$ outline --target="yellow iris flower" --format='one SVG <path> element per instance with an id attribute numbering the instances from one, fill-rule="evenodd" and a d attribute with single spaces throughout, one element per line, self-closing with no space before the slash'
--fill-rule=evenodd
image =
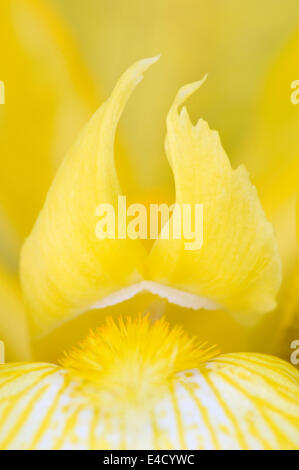
<path id="1" fill-rule="evenodd" d="M 283 264 L 283 285 L 278 300 L 278 309 L 263 318 L 225 315 L 215 310 L 212 323 L 210 312 L 202 311 L 200 317 L 194 318 L 193 311 L 167 304 L 158 306 L 155 298 L 151 298 L 159 310 L 163 308 L 170 322 L 184 321 L 184 325 L 191 333 L 195 331 L 220 344 L 225 351 L 253 350 L 290 355 L 289 339 L 297 337 L 293 327 L 298 309 L 297 302 L 287 300 L 295 297 L 297 291 L 294 267 L 298 254 L 298 244 L 295 231 L 295 210 L 298 175 L 296 164 L 298 157 L 298 108 L 290 103 L 291 90 L 290 85 L 297 75 L 298 42 L 293 32 L 298 30 L 299 10 L 297 0 L 259 1 L 245 0 L 244 2 L 215 0 L 212 6 L 203 0 L 155 0 L 143 3 L 141 9 L 139 0 L 133 0 L 126 4 L 116 0 L 114 10 L 107 1 L 85 0 L 83 16 L 80 8 L 74 8 L 70 0 L 53 1 L 72 23 L 94 73 L 106 94 L 110 92 L 111 85 L 122 69 L 145 53 L 162 52 L 163 59 L 151 77 L 133 96 L 121 125 L 129 153 L 129 164 L 122 169 L 118 158 L 117 167 L 123 190 L 138 200 L 168 202 L 174 199 L 174 187 L 172 173 L 163 154 L 164 124 L 167 111 L 175 93 L 181 84 L 202 76 L 208 70 L 210 74 L 204 92 L 195 95 L 189 105 L 192 121 L 197 118 L 199 109 L 213 127 L 221 130 L 221 138 L 233 164 L 245 163 L 256 186 L 268 218 L 275 228 Z M 128 303 L 128 309 L 135 308 L 135 304 Z M 214 321 L 220 326 L 215 330 Z M 288 46 L 289 38 L 294 35 Z"/>
<path id="2" fill-rule="evenodd" d="M 218 355 L 217 348 L 209 347 L 184 334 L 180 327 L 172 328 L 162 319 L 151 324 L 149 317 L 140 317 L 134 320 L 107 321 L 106 325 L 89 336 L 78 348 L 73 350 L 61 360 L 62 367 L 43 363 L 11 364 L 4 366 L 0 374 L 0 410 L 1 416 L 0 449 L 284 449 L 299 449 L 299 372 L 293 367 L 280 359 L 260 354 L 241 353 Z"/>
<path id="3" fill-rule="evenodd" d="M 1 7 L 0 40 L 10 39 L 16 61 L 12 70 L 9 55 L 4 56 L 4 81 L 13 86 L 20 75 L 24 78 L 22 88 L 1 110 L 0 141 L 4 171 L 1 175 L 0 203 L 1 247 L 0 291 L 1 295 L 0 338 L 5 341 L 9 361 L 48 361 L 6 364 L 0 368 L 0 448 L 106 448 L 299 449 L 299 375 L 295 368 L 279 359 L 256 353 L 231 353 L 237 350 L 285 351 L 298 318 L 298 277 L 297 242 L 294 228 L 291 239 L 284 226 L 295 216 L 294 197 L 298 189 L 298 143 L 289 137 L 297 127 L 299 114 L 290 105 L 282 112 L 286 96 L 278 97 L 276 115 L 270 98 L 279 92 L 278 84 L 292 82 L 293 60 L 299 50 L 298 35 L 294 37 L 270 77 L 266 96 L 260 106 L 259 117 L 241 156 L 250 169 L 259 191 L 259 197 L 243 164 L 233 169 L 216 132 L 202 118 L 193 126 L 184 103 L 203 84 L 204 79 L 179 88 L 167 115 L 165 149 L 167 159 L 154 151 L 150 174 L 160 170 L 161 189 L 147 187 L 140 197 L 148 208 L 153 201 L 204 205 L 203 245 L 200 249 L 184 250 L 186 239 L 158 239 L 151 243 L 136 239 L 98 239 L 95 230 L 98 204 L 109 204 L 116 209 L 119 196 L 126 195 L 134 202 L 144 181 L 140 164 L 117 146 L 114 156 L 115 134 L 120 117 L 133 91 L 157 57 L 138 61 L 123 74 L 110 96 L 89 120 L 68 152 L 51 185 L 42 208 L 42 200 L 63 153 L 81 125 L 95 108 L 97 94 L 64 26 L 56 22 L 56 16 L 38 0 L 9 1 Z M 105 326 L 86 336 L 89 329 L 97 327 L 108 315 L 114 317 L 125 313 L 132 315 L 126 320 L 108 320 Z M 20 263 L 23 303 L 16 277 L 17 253 L 25 236 Z M 29 123 L 17 110 L 29 100 L 34 100 Z M 136 119 L 135 132 L 140 136 L 151 118 Z M 229 353 L 219 356 L 218 349 L 198 342 L 193 334 Z M 81 340 L 79 347 L 72 350 L 56 365 L 63 352 Z M 281 255 L 283 260 L 283 287 L 276 302 L 282 278 Z M 169 183 L 169 168 L 172 174 L 175 192 Z M 28 231 L 40 209 L 38 217 L 28 237 Z M 15 128 L 21 131 L 20 139 L 15 138 Z M 278 244 L 270 221 L 274 224 L 278 237 Z M 162 230 L 171 225 L 173 214 Z M 13 194 L 8 190 L 12 187 L 19 188 Z M 277 140 L 269 145 L 274 134 Z M 151 152 L 159 140 L 154 140 Z"/>
<path id="4" fill-rule="evenodd" d="M 122 192 L 116 171 L 113 152 L 114 136 L 122 110 L 131 93 L 143 77 L 143 73 L 157 58 L 140 60 L 123 74 L 111 96 L 92 117 L 69 152 L 58 172 L 48 193 L 45 204 L 30 235 L 25 242 L 21 256 L 21 280 L 30 318 L 33 337 L 44 342 L 51 331 L 89 310 L 116 304 L 145 291 L 165 299 L 170 303 L 196 310 L 192 316 L 200 315 L 199 309 L 228 311 L 240 315 L 258 315 L 275 309 L 275 297 L 280 285 L 280 261 L 273 231 L 263 212 L 255 189 L 251 184 L 244 166 L 233 171 L 216 132 L 210 130 L 206 122 L 200 119 L 194 127 L 190 121 L 186 108 L 179 109 L 184 102 L 203 82 L 195 82 L 180 89 L 168 114 L 167 121 L 166 151 L 175 179 L 177 204 L 203 202 L 205 211 L 203 247 L 190 253 L 184 249 L 184 240 L 168 240 L 158 239 L 148 253 L 141 240 L 98 240 L 95 233 L 95 209 L 101 202 L 115 206 Z"/>

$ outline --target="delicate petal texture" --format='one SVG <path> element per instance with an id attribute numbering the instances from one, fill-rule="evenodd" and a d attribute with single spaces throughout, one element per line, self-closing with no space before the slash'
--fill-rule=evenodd
<path id="1" fill-rule="evenodd" d="M 40 363 L 19 365 L 11 364 L 0 368 L 0 449 L 202 449 L 299 449 L 299 373 L 290 365 L 278 359 L 268 356 L 244 353 L 222 355 L 208 362 L 203 368 L 178 373 L 163 395 L 149 407 L 144 402 L 144 408 L 125 407 L 116 413 L 99 403 L 90 402 L 79 381 L 72 378 L 71 373 L 54 366 Z"/>
<path id="2" fill-rule="evenodd" d="M 192 126 L 185 108 L 178 115 L 178 108 L 202 82 L 197 82 L 180 90 L 167 118 L 166 152 L 175 178 L 177 204 L 204 204 L 204 240 L 202 249 L 185 250 L 186 239 L 157 240 L 149 256 L 140 240 L 120 239 L 118 228 L 109 239 L 100 240 L 95 236 L 97 208 L 102 202 L 115 208 L 116 228 L 118 224 L 118 197 L 122 194 L 116 171 L 113 150 L 115 130 L 122 111 L 131 93 L 142 78 L 142 74 L 157 58 L 140 60 L 124 73 L 111 96 L 93 116 L 66 157 L 50 189 L 44 206 L 32 232 L 24 244 L 21 260 L 21 275 L 24 293 L 30 311 L 34 335 L 44 334 L 89 309 L 103 308 L 128 299 L 142 292 L 147 291 L 187 308 L 224 309 L 240 312 L 264 312 L 275 308 L 275 296 L 280 284 L 280 263 L 272 228 L 265 218 L 254 187 L 250 183 L 244 167 L 233 170 L 221 146 L 217 132 L 211 131 L 203 120 Z"/>
<path id="3" fill-rule="evenodd" d="M 275 296 L 280 284 L 280 262 L 272 226 L 267 222 L 259 201 L 256 190 L 250 182 L 247 172 L 243 166 L 233 170 L 220 142 L 218 133 L 209 129 L 208 124 L 200 119 L 196 126 L 192 125 L 185 107 L 179 112 L 178 108 L 203 82 L 197 82 L 180 89 L 168 115 L 166 145 L 167 156 L 174 174 L 176 191 L 176 203 L 187 204 L 203 203 L 203 244 L 200 250 L 188 251 L 184 249 L 184 243 L 188 240 L 158 240 L 153 247 L 150 258 L 150 276 L 153 280 L 173 286 L 213 300 L 226 309 L 238 311 L 250 311 L 263 312 L 275 308 Z"/>
<path id="4" fill-rule="evenodd" d="M 113 239 L 100 240 L 96 237 L 95 228 L 98 220 L 95 211 L 99 204 L 106 203 L 116 206 L 121 191 L 116 173 L 113 150 L 116 127 L 122 111 L 131 93 L 142 78 L 142 74 L 156 59 L 140 60 L 123 74 L 111 96 L 96 112 L 83 130 L 62 164 L 47 196 L 46 202 L 31 234 L 23 247 L 21 259 L 21 274 L 24 292 L 31 309 L 34 332 L 39 333 L 52 328 L 66 319 L 72 317 L 102 298 L 125 286 L 136 283 L 142 278 L 146 253 L 140 241 Z"/>

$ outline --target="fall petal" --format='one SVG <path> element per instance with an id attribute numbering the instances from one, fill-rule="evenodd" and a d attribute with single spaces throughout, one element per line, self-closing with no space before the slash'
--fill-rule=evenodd
<path id="1" fill-rule="evenodd" d="M 151 407 L 136 411 L 132 408 L 125 408 L 117 413 L 87 401 L 81 384 L 66 370 L 47 364 L 40 363 L 19 365 L 13 364 L 0 367 L 0 411 L 2 419 L 0 433 L 0 448 L 6 449 L 213 449 L 299 449 L 298 421 L 299 417 L 299 372 L 279 359 L 258 354 L 228 354 L 216 358 L 207 363 L 204 368 L 179 373 L 164 393 Z"/>

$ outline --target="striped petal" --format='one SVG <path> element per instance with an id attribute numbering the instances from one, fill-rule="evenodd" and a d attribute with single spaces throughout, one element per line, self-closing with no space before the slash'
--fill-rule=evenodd
<path id="1" fill-rule="evenodd" d="M 2 366 L 0 370 L 0 449 L 216 449 L 299 449 L 299 373 L 290 365 L 274 357 L 245 353 L 219 356 L 199 368 L 178 373 L 162 395 L 148 407 L 145 403 L 143 410 L 127 407 L 117 412 L 88 400 L 89 395 L 76 378 L 68 371 L 52 365 L 39 363 Z"/>

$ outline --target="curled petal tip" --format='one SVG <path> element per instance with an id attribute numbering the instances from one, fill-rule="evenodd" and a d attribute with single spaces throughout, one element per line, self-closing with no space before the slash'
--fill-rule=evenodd
<path id="1" fill-rule="evenodd" d="M 195 91 L 199 89 L 206 80 L 208 76 L 208 74 L 206 74 L 201 80 L 190 83 L 180 88 L 177 94 L 175 101 L 175 106 L 179 106 L 185 102 Z"/>
<path id="2" fill-rule="evenodd" d="M 141 59 L 140 63 L 144 64 L 147 67 L 151 66 L 153 64 L 159 60 L 161 56 L 161 54 L 156 54 L 158 55 L 149 58 Z"/>
<path id="3" fill-rule="evenodd" d="M 258 312 L 263 313 L 275 309 L 275 297 L 281 284 L 281 264 L 273 228 L 267 220 L 263 211 L 256 191 L 243 167 L 233 170 L 216 131 L 210 130 L 208 124 L 201 119 L 194 127 L 184 106 L 179 114 L 178 109 L 191 94 L 206 80 L 206 75 L 202 80 L 186 85 L 179 90 L 167 116 L 167 132 L 165 146 L 168 159 L 174 175 L 176 191 L 176 204 L 204 204 L 204 215 L 202 221 L 202 246 L 194 251 L 191 256 L 185 251 L 184 240 L 173 240 L 171 244 L 160 239 L 155 242 L 150 253 L 149 269 L 151 280 L 156 283 L 166 283 L 184 291 L 188 285 L 188 292 L 209 300 L 226 310 L 245 313 Z"/>
<path id="4" fill-rule="evenodd" d="M 137 70 L 141 73 L 145 72 L 149 67 L 158 61 L 161 56 L 161 54 L 159 54 L 153 57 L 147 58 L 145 58 L 140 60 L 135 64 L 132 67 L 136 70 Z"/>

